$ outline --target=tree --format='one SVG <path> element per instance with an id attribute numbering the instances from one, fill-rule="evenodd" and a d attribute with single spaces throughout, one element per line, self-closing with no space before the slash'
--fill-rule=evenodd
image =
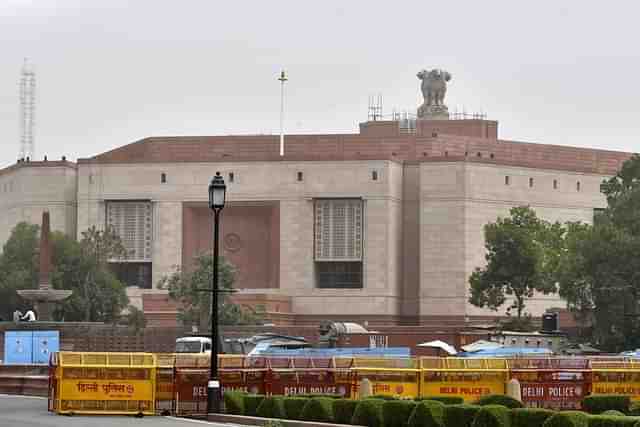
<path id="1" fill-rule="evenodd" d="M 39 235 L 39 226 L 22 222 L 14 227 L 9 238 L 3 247 L 3 251 L 0 255 L 0 317 L 11 320 L 13 311 L 17 309 L 24 311 L 27 307 L 24 301 L 15 292 L 20 289 L 31 289 L 37 287 L 38 277 L 38 257 Z"/>
<path id="2" fill-rule="evenodd" d="M 171 298 L 179 302 L 179 319 L 186 324 L 198 324 L 201 330 L 208 330 L 211 319 L 211 292 L 213 272 L 213 257 L 211 253 L 204 253 L 194 257 L 193 268 L 186 271 L 177 266 L 174 272 L 163 277 L 158 284 L 159 288 L 168 290 Z M 218 269 L 219 279 L 219 289 L 227 291 L 219 294 L 219 324 L 224 325 L 244 325 L 260 323 L 261 315 L 247 310 L 229 301 L 229 294 L 233 287 L 234 277 L 235 272 L 233 266 L 220 256 Z"/>
<path id="3" fill-rule="evenodd" d="M 640 156 L 636 155 L 625 162 L 616 176 L 604 181 L 601 188 L 607 199 L 607 208 L 596 217 L 593 224 L 569 224 L 560 266 L 557 273 L 561 296 L 567 300 L 568 307 L 583 324 L 592 324 L 593 328 L 591 339 L 604 350 L 615 351 L 639 347 L 640 341 Z"/>
<path id="4" fill-rule="evenodd" d="M 537 291 L 548 295 L 556 290 L 553 274 L 559 263 L 563 229 L 560 224 L 551 224 L 538 218 L 530 207 L 517 207 L 511 209 L 509 218 L 500 218 L 494 223 L 487 224 L 484 228 L 486 253 L 485 258 L 487 262 L 485 267 L 475 269 L 469 279 L 471 290 L 469 302 L 477 307 L 487 307 L 496 311 L 512 297 L 512 301 L 507 310 L 508 315 L 515 309 L 517 322 L 521 322 L 525 313 L 526 303 Z"/>
<path id="5" fill-rule="evenodd" d="M 126 252 L 121 241 L 112 228 L 108 228 L 103 231 L 92 227 L 82 233 L 82 240 L 78 242 L 60 233 L 52 232 L 54 270 L 52 274 L 52 281 L 54 288 L 63 288 L 73 290 L 73 295 L 62 303 L 56 312 L 57 317 L 75 321 L 89 321 L 112 322 L 118 320 L 121 313 L 128 304 L 125 285 L 116 278 L 109 265 L 109 260 L 123 258 Z"/>

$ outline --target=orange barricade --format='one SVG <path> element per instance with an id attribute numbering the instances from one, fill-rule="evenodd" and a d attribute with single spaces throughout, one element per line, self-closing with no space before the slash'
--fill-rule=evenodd
<path id="1" fill-rule="evenodd" d="M 350 382 L 338 382 L 339 375 L 334 358 L 290 357 L 268 358 L 269 369 L 267 380 L 267 390 L 269 394 L 279 395 L 324 394 L 340 395 L 344 397 L 349 397 L 351 393 Z"/>
<path id="2" fill-rule="evenodd" d="M 508 361 L 511 377 L 520 381 L 522 401 L 527 407 L 557 409 L 580 409 L 582 399 L 591 392 L 591 373 L 589 367 L 589 360 L 580 358 L 524 358 L 522 359 L 512 359 Z"/>
<path id="3" fill-rule="evenodd" d="M 161 414 L 168 414 L 174 412 L 174 374 L 176 355 L 171 353 L 161 353 L 156 355 L 157 364 L 156 373 L 156 411 Z"/>
<path id="4" fill-rule="evenodd" d="M 241 391 L 253 394 L 266 394 L 266 382 L 268 370 L 268 364 L 266 358 L 262 357 L 230 356 L 221 356 L 219 360 L 219 373 L 223 394 L 225 390 Z"/>

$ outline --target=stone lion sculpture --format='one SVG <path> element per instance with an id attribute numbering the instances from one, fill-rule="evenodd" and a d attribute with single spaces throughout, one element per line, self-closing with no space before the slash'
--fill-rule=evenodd
<path id="1" fill-rule="evenodd" d="M 447 88 L 447 82 L 451 80 L 451 74 L 446 71 L 435 69 L 431 70 L 423 70 L 416 74 L 421 81 L 421 89 L 424 99 L 424 106 L 443 106 Z"/>

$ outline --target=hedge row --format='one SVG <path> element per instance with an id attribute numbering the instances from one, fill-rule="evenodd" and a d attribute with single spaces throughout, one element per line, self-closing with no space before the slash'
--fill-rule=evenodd
<path id="1" fill-rule="evenodd" d="M 377 396 L 358 401 L 325 396 L 321 397 L 295 397 L 251 395 L 235 392 L 224 393 L 224 401 L 227 413 L 241 415 L 358 425 L 369 427 L 640 427 L 640 416 L 624 416 L 625 412 L 634 415 L 640 411 L 640 405 L 629 407 L 629 399 L 618 396 L 593 396 L 584 400 L 584 405 L 593 415 L 577 411 L 555 412 L 551 410 L 520 408 L 521 403 L 515 400 L 501 399 L 505 396 L 490 396 L 479 400 L 477 405 L 459 404 L 446 405 L 439 401 L 428 399 L 418 401 L 381 398 Z M 505 404 L 494 404 L 497 400 Z M 516 407 L 510 409 L 507 405 Z"/>

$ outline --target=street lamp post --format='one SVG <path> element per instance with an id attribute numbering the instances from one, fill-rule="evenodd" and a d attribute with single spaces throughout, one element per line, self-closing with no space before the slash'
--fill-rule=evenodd
<path id="1" fill-rule="evenodd" d="M 208 388 L 207 413 L 220 413 L 221 392 L 218 370 L 218 344 L 219 340 L 218 331 L 218 269 L 219 247 L 219 224 L 220 214 L 225 204 L 226 190 L 226 186 L 220 172 L 216 172 L 215 176 L 211 181 L 209 188 L 209 206 L 214 214 L 213 268 L 211 318 L 211 337 L 212 345 Z"/>

